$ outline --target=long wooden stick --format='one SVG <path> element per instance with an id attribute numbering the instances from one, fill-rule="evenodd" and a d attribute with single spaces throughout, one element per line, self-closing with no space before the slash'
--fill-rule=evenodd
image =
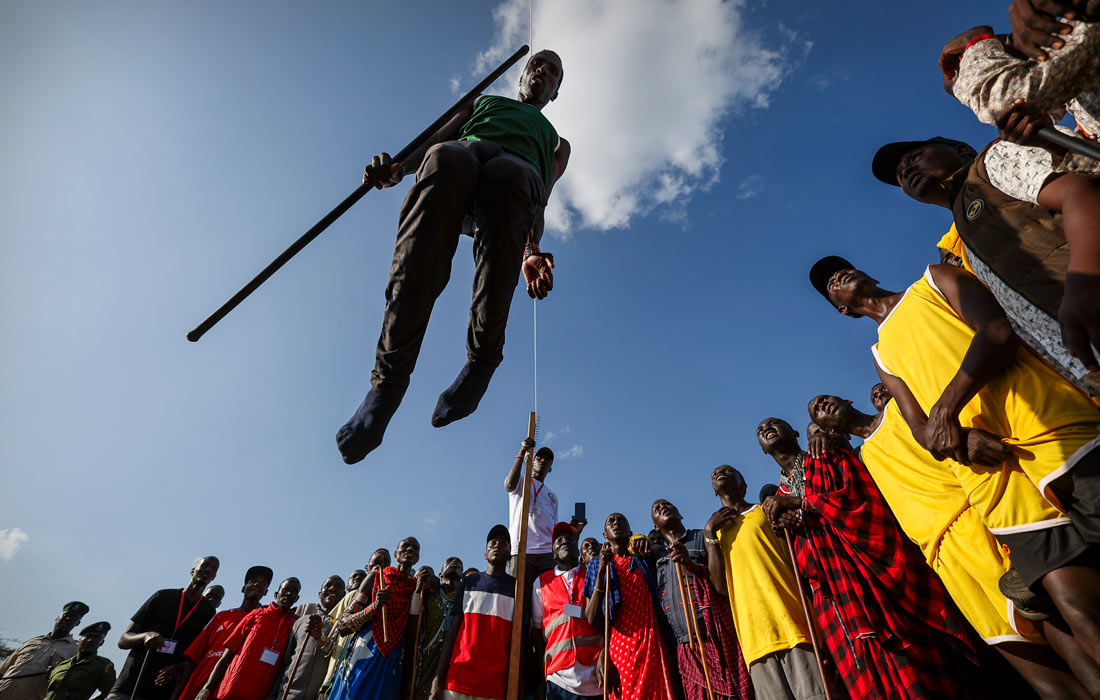
<path id="1" fill-rule="evenodd" d="M 303 654 L 305 648 L 313 638 L 306 634 L 305 640 L 300 644 L 290 673 L 286 679 L 286 684 L 280 700 L 286 700 Z"/>
<path id="2" fill-rule="evenodd" d="M 383 641 L 388 644 L 388 632 L 386 610 L 386 606 L 384 602 L 381 607 L 381 615 L 383 631 Z M 384 567 L 378 570 L 377 576 L 380 576 L 379 590 L 386 590 L 386 581 L 384 575 Z"/>
<path id="3" fill-rule="evenodd" d="M 522 643 L 523 633 L 523 613 L 526 595 L 526 572 L 528 527 L 533 471 L 534 449 L 528 451 L 523 478 L 523 493 L 515 573 L 516 578 L 514 604 L 512 616 L 510 655 L 507 691 L 507 700 L 518 700 L 520 690 L 523 653 Z M 528 439 L 533 441 L 536 427 L 536 414 L 533 410 L 529 416 Z"/>
<path id="4" fill-rule="evenodd" d="M 421 636 L 422 624 L 425 613 L 425 593 L 423 588 L 420 593 L 420 608 L 414 640 L 412 663 L 412 676 L 410 690 L 409 700 L 414 700 L 416 691 L 417 674 L 420 651 L 419 647 Z"/>
<path id="5" fill-rule="evenodd" d="M 688 607 L 688 602 L 686 588 L 682 576 L 682 565 L 675 562 L 674 566 L 678 587 L 681 597 L 682 608 L 685 616 L 685 622 L 688 627 L 689 647 L 694 653 L 695 649 L 695 638 L 693 635 L 693 628 L 690 622 L 690 613 Z"/>
<path id="6" fill-rule="evenodd" d="M 833 700 L 829 691 L 830 686 L 827 680 L 821 655 L 818 644 L 814 621 L 812 617 L 810 607 L 805 595 L 793 547 L 792 539 L 789 529 L 783 528 L 788 548 L 788 552 L 795 577 L 799 595 L 808 627 L 809 633 L 824 691 L 826 700 Z"/>
<path id="7" fill-rule="evenodd" d="M 678 562 L 676 566 L 676 573 L 682 593 L 685 608 L 689 629 L 689 640 L 693 631 L 697 650 L 704 673 L 704 677 L 707 688 L 708 700 L 715 700 L 707 662 L 705 649 L 698 625 L 696 614 L 697 607 L 692 593 L 690 580 L 685 582 L 683 564 Z"/>
<path id="8" fill-rule="evenodd" d="M 235 294 L 213 313 L 187 334 L 187 340 L 197 342 L 201 337 L 259 287 L 285 264 L 318 236 L 373 188 L 366 184 L 361 184 L 339 204 L 302 235 Z M 530 50 L 525 44 L 481 82 L 477 85 L 393 157 L 394 162 L 401 162 L 418 149 L 468 103 L 482 92 Z"/>
<path id="9" fill-rule="evenodd" d="M 604 595 L 604 638 L 603 661 L 603 699 L 608 700 L 609 694 L 608 663 L 609 656 L 610 608 L 609 600 L 610 578 L 610 565 L 606 572 Z"/>

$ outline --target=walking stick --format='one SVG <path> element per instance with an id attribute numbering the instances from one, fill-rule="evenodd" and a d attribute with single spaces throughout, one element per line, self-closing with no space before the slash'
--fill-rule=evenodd
<path id="1" fill-rule="evenodd" d="M 150 651 L 146 648 L 144 656 L 131 693 L 131 697 L 133 700 L 137 700 L 139 691 L 139 686 L 145 670 Z"/>
<path id="2" fill-rule="evenodd" d="M 799 595 L 806 620 L 819 672 L 823 685 L 826 700 L 832 700 L 821 656 L 818 645 L 814 622 L 812 618 L 810 608 L 803 589 L 797 563 L 794 553 L 792 539 L 789 529 L 783 528 L 788 548 L 788 552 L 796 579 Z"/>
<path id="3" fill-rule="evenodd" d="M 218 309 L 187 334 L 187 339 L 195 343 L 208 331 L 261 285 L 348 210 L 371 189 L 370 185 L 362 184 L 278 256 Z M 465 106 L 469 101 L 481 93 L 529 51 L 529 47 L 524 45 L 413 140 L 394 156 L 394 162 L 401 162 L 418 149 Z"/>
<path id="4" fill-rule="evenodd" d="M 290 675 L 286 678 L 286 684 L 280 700 L 286 700 L 292 683 L 305 648 L 306 646 L 312 638 L 306 634 L 306 638 L 300 646 L 295 656 L 295 658 Z"/>
<path id="5" fill-rule="evenodd" d="M 610 584 L 610 567 L 606 572 L 604 595 L 604 631 L 603 668 L 603 699 L 608 700 L 609 694 L 608 665 L 609 649 L 610 606 L 608 597 Z"/>
<path id="6" fill-rule="evenodd" d="M 1038 135 L 1047 141 L 1075 153 L 1100 162 L 1100 146 L 1090 141 L 1073 137 L 1059 131 L 1051 127 L 1044 126 L 1038 130 Z"/>
<path id="7" fill-rule="evenodd" d="M 384 602 L 381 607 L 381 615 L 383 631 L 383 641 L 388 644 L 388 633 L 386 611 L 386 606 Z M 382 578 L 379 586 L 379 590 L 385 590 L 386 588 L 384 574 L 384 569 L 379 569 L 378 574 Z"/>
<path id="8" fill-rule="evenodd" d="M 523 493 L 516 565 L 516 579 L 511 634 L 509 670 L 507 688 L 507 700 L 518 700 L 521 681 L 522 638 L 523 628 L 523 613 L 526 595 L 526 567 L 527 555 L 526 550 L 531 493 L 534 450 L 529 450 L 527 456 L 523 479 Z M 536 414 L 533 410 L 529 416 L 528 440 L 534 440 L 536 424 Z"/>
<path id="9" fill-rule="evenodd" d="M 711 682 L 704 648 L 696 617 L 696 605 L 690 587 L 690 580 L 685 583 L 683 573 L 683 563 L 677 562 L 675 566 L 677 578 L 688 623 L 689 635 L 689 643 L 694 632 L 695 643 L 703 669 L 709 700 L 714 700 L 713 688 Z"/>
<path id="10" fill-rule="evenodd" d="M 422 624 L 425 613 L 425 593 L 423 588 L 420 593 L 420 612 L 418 618 L 414 640 L 412 664 L 412 675 L 410 689 L 409 700 L 414 700 L 415 696 L 416 688 L 418 665 L 420 652 L 419 647 L 421 636 Z"/>

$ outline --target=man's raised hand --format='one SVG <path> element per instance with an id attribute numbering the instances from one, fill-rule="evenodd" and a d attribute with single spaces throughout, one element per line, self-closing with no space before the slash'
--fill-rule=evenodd
<path id="1" fill-rule="evenodd" d="M 363 179 L 364 184 L 380 189 L 391 187 L 399 183 L 405 174 L 404 168 L 401 163 L 393 162 L 389 154 L 383 152 L 373 158 L 372 163 L 365 167 Z"/>
<path id="2" fill-rule="evenodd" d="M 987 25 L 979 25 L 960 34 L 948 41 L 942 49 L 939 61 L 944 80 L 945 89 L 951 94 L 951 88 L 958 73 L 961 57 L 966 48 L 974 38 L 987 34 L 994 35 L 994 29 Z"/>
<path id="3" fill-rule="evenodd" d="M 1044 61 L 1050 58 L 1044 48 L 1060 49 L 1064 44 L 1064 40 L 1059 37 L 1072 32 L 1072 26 L 1055 19 L 1060 16 L 1070 19 L 1075 15 L 1075 6 L 1082 3 L 1069 0 L 1014 0 L 1009 9 L 1009 16 L 1013 31 L 1013 46 L 1027 55 L 1040 61 Z"/>
<path id="4" fill-rule="evenodd" d="M 554 261 L 553 254 L 547 253 L 533 253 L 525 258 L 522 264 L 522 270 L 528 294 L 531 298 L 544 299 L 553 288 L 553 275 Z"/>

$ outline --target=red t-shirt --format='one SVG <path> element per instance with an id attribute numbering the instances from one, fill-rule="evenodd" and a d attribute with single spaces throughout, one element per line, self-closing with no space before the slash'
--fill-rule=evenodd
<path id="1" fill-rule="evenodd" d="M 215 694 L 217 700 L 264 700 L 269 693 L 279 671 L 282 667 L 282 656 L 287 646 L 296 617 L 292 610 L 282 610 L 273 603 L 247 614 L 235 628 L 225 643 L 225 648 L 234 652 L 234 657 Z"/>
<path id="2" fill-rule="evenodd" d="M 503 699 L 506 695 L 515 583 L 515 578 L 508 575 L 496 577 L 483 572 L 468 575 L 461 583 L 451 611 L 462 616 L 445 683 L 446 690 L 479 697 Z"/>
<path id="3" fill-rule="evenodd" d="M 235 609 L 217 613 L 186 650 L 184 655 L 196 665 L 178 700 L 193 700 L 208 678 L 217 662 L 224 653 L 226 641 L 238 623 L 249 613 Z"/>

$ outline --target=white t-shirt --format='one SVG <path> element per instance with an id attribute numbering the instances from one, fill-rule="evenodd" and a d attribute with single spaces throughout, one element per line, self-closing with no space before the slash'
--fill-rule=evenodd
<path id="1" fill-rule="evenodd" d="M 560 670 L 547 676 L 547 680 L 564 689 L 574 694 L 589 697 L 602 695 L 602 688 L 597 679 L 595 665 L 587 666 L 578 663 L 571 667 Z M 533 582 L 531 616 L 532 626 L 541 631 L 545 612 L 542 601 L 541 585 L 538 578 Z M 564 585 L 571 591 L 578 569 L 566 571 L 554 568 L 555 576 L 565 576 Z M 579 603 L 583 611 L 585 603 L 583 596 Z"/>
<path id="2" fill-rule="evenodd" d="M 556 494 L 543 483 L 532 478 L 531 487 L 531 500 L 528 525 L 527 554 L 543 554 L 552 552 L 552 530 L 558 519 L 558 500 Z M 519 551 L 520 518 L 522 506 L 522 477 L 513 491 L 509 492 L 509 529 L 512 543 L 511 550 L 513 555 L 518 555 Z"/>

